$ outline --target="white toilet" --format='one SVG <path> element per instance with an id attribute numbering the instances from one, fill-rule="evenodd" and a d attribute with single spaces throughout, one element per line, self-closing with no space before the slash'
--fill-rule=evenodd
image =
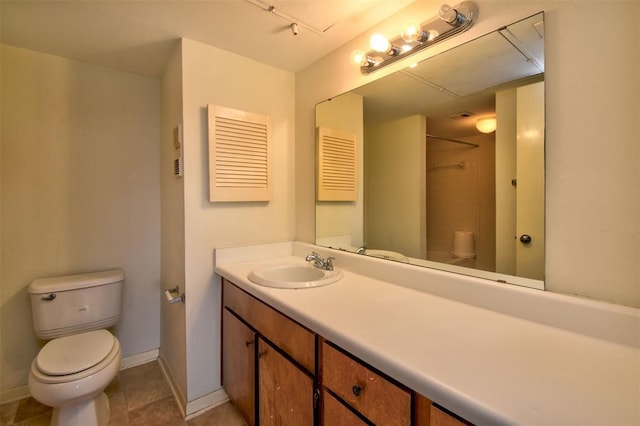
<path id="1" fill-rule="evenodd" d="M 40 279 L 33 281 L 28 290 L 30 294 L 34 327 L 37 336 L 43 339 L 51 339 L 40 351 L 32 363 L 28 381 L 28 387 L 34 399 L 54 408 L 51 425 L 78 426 L 106 426 L 110 416 L 108 398 L 103 391 L 117 375 L 121 364 L 121 353 L 119 341 L 106 329 L 118 322 L 121 312 L 124 277 L 123 270 L 108 271 Z"/>

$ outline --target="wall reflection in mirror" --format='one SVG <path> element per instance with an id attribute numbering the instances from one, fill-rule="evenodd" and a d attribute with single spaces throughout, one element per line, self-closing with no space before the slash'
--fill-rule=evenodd
<path id="1" fill-rule="evenodd" d="M 377 80 L 317 105 L 316 122 L 320 134 L 346 134 L 345 139 L 318 140 L 318 175 L 329 170 L 337 177 L 335 189 L 348 186 L 354 196 L 347 198 L 324 196 L 316 200 L 316 241 L 318 245 L 357 252 L 368 255 L 543 289 L 544 275 L 544 21 L 541 13 L 424 60 L 416 65 Z M 354 164 L 341 164 L 341 142 L 355 140 Z M 487 117 L 496 127 L 481 128 L 481 121 Z M 318 180 L 317 193 L 331 179 Z M 333 156 L 334 162 L 324 163 Z"/>

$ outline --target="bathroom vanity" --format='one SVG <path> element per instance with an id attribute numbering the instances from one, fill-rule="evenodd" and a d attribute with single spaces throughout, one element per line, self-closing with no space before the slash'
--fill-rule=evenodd
<path id="1" fill-rule="evenodd" d="M 284 243 L 272 245 L 216 250 L 216 272 L 222 276 L 223 312 L 223 385 L 230 398 L 251 423 L 272 424 L 330 424 L 466 424 L 608 424 L 629 425 L 640 424 L 640 351 L 638 347 L 640 318 L 638 310 L 501 285 L 472 278 L 346 253 L 338 253 L 302 243 Z M 278 289 L 255 284 L 246 277 L 256 268 L 273 263 L 298 262 L 313 250 L 336 257 L 335 264 L 345 274 L 340 281 L 322 287 L 303 289 Z"/>
<path id="2" fill-rule="evenodd" d="M 434 405 L 430 401 L 368 365 L 351 354 L 245 292 L 230 281 L 223 278 L 223 382 L 228 395 L 248 422 L 255 425 L 256 411 L 261 424 L 313 425 L 316 414 L 323 425 L 367 425 L 363 417 L 377 424 L 393 425 L 434 424 L 452 425 L 464 423 Z M 424 423 L 428 419 L 436 419 L 430 423 Z"/>

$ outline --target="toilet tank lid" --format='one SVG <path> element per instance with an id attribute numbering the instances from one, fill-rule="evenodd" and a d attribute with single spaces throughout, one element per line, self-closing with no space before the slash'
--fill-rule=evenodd
<path id="1" fill-rule="evenodd" d="M 59 291 L 64 291 L 109 284 L 119 282 L 124 280 L 124 272 L 120 269 L 70 275 L 37 279 L 32 282 L 28 289 L 29 293 L 34 294 L 41 294 Z"/>

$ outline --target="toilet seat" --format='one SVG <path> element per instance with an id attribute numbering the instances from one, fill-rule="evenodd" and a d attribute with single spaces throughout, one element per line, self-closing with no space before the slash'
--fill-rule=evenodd
<path id="1" fill-rule="evenodd" d="M 105 358 L 113 348 L 114 342 L 113 335 L 105 330 L 98 330 L 75 335 L 68 336 L 52 340 L 43 347 L 36 358 L 37 368 L 46 375 L 60 376 L 72 374 L 85 370 L 97 364 Z"/>
<path id="2" fill-rule="evenodd" d="M 112 362 L 120 353 L 120 346 L 118 341 L 108 330 L 98 330 L 64 337 L 52 340 L 45 345 L 33 361 L 31 371 L 37 380 L 43 383 L 63 383 L 78 380 L 96 373 Z"/>

